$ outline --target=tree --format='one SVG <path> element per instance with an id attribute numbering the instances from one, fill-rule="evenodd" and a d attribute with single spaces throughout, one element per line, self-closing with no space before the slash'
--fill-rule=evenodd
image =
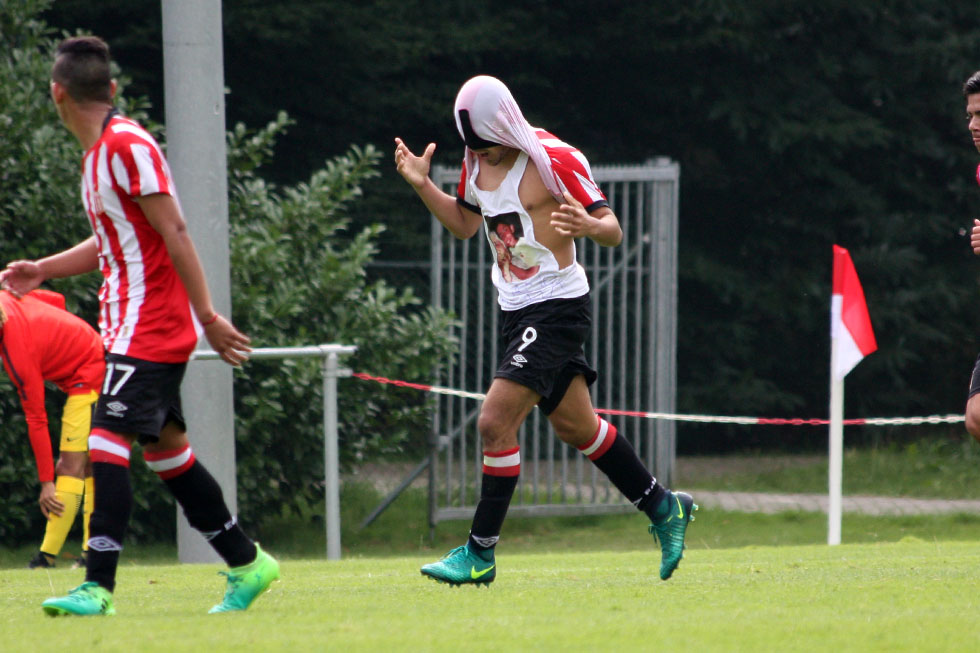
<path id="1" fill-rule="evenodd" d="M 38 256 L 69 246 L 85 237 L 87 230 L 79 202 L 78 143 L 60 124 L 47 90 L 53 47 L 50 29 L 36 17 L 50 3 L 38 0 L 0 3 L 0 42 L 5 43 L 0 55 L 0 172 L 0 256 L 3 262 Z M 0 513 L 0 539 L 7 543 L 37 537 L 43 532 L 43 517 L 37 507 L 38 487 L 36 483 L 35 466 L 28 443 L 26 422 L 15 391 L 4 373 L 0 375 L 0 444 L 4 453 L 0 462 L 0 489 L 6 501 Z M 70 309 L 91 320 L 95 314 L 91 285 L 96 280 L 88 274 L 84 279 L 66 280 L 56 288 L 65 295 Z M 49 422 L 56 434 L 64 396 L 49 389 Z"/>
<path id="2" fill-rule="evenodd" d="M 961 82 L 976 69 L 980 35 L 980 4 L 934 0 L 883 0 L 876 3 L 783 1 L 695 0 L 683 3 L 502 2 L 492 6 L 403 0 L 265 3 L 245 0 L 224 6 L 230 113 L 251 124 L 280 101 L 299 124 L 281 144 L 275 168 L 277 182 L 300 180 L 308 164 L 357 140 L 387 150 L 396 134 L 415 147 L 436 140 L 438 162 L 457 164 L 461 155 L 450 112 L 459 83 L 477 73 L 495 74 L 507 82 L 529 118 L 581 148 L 593 163 L 634 162 L 665 154 L 681 163 L 678 393 L 682 412 L 820 416 L 826 413 L 830 256 L 833 242 L 849 247 L 865 286 L 881 349 L 853 372 L 846 403 L 850 415 L 959 412 L 976 347 L 976 263 L 959 231 L 969 228 L 978 196 L 972 180 L 975 158 L 962 123 Z M 390 229 L 378 241 L 384 258 L 428 257 L 424 213 L 389 165 L 365 185 L 366 198 L 352 209 L 353 224 L 366 225 L 385 214 Z M 791 438 L 772 438 L 773 431 L 711 428 L 711 436 L 686 437 L 691 425 L 680 424 L 680 445 L 704 448 L 791 442 L 796 446 L 817 446 L 823 434 L 793 430 Z M 106 23 L 122 0 L 106 0 L 102 23 L 126 41 L 134 22 L 145 30 L 153 17 Z M 97 9 L 60 3 L 58 9 L 80 19 Z M 145 54 L 133 44 L 133 64 Z"/>
<path id="3" fill-rule="evenodd" d="M 275 138 L 284 131 L 290 120 L 283 113 L 265 128 L 252 133 L 239 122 L 228 135 L 231 215 L 232 298 L 238 325 L 251 335 L 256 346 L 299 345 L 336 341 L 359 346 L 349 364 L 399 378 L 425 378 L 452 352 L 448 314 L 424 307 L 409 288 L 395 290 L 383 282 L 368 282 L 364 269 L 376 252 L 375 240 L 383 227 L 371 224 L 351 235 L 347 213 L 362 194 L 360 183 L 376 174 L 377 152 L 371 147 L 357 148 L 328 161 L 304 182 L 280 188 L 262 179 L 257 169 L 272 156 Z M 0 4 L 0 40 L 11 46 L 0 53 L 0 225 L 2 261 L 42 256 L 72 245 L 90 235 L 78 198 L 80 147 L 58 121 L 46 89 L 55 44 L 54 31 L 36 17 L 51 3 L 36 1 Z M 311 514 L 322 497 L 322 401 L 318 367 L 297 360 L 280 363 L 248 363 L 235 380 L 241 516 L 256 526 L 283 513 Z M 385 453 L 416 452 L 427 446 L 428 412 L 424 395 L 345 380 L 339 414 L 344 462 Z M 0 508 L 0 536 L 8 545 L 34 538 L 42 529 L 24 420 L 15 394 L 5 382 L 0 398 L 0 418 L 5 427 L 0 433 L 0 490 L 7 499 Z M 170 496 L 140 461 L 136 450 L 132 466 L 136 504 L 130 532 L 135 539 L 173 538 L 176 521 L 158 518 L 173 508 Z M 96 315 L 96 275 L 53 281 L 54 290 L 67 294 L 71 310 L 91 319 Z M 159 126 L 145 119 L 146 101 L 119 96 L 116 104 L 159 134 Z M 54 396 L 49 417 L 56 442 L 60 413 L 52 406 L 64 398 Z"/>
<path id="4" fill-rule="evenodd" d="M 230 208 L 232 219 L 232 285 L 237 324 L 262 346 L 293 346 L 332 342 L 357 345 L 358 351 L 343 364 L 395 378 L 427 378 L 453 351 L 449 335 L 450 318 L 446 313 L 423 305 L 410 288 L 394 289 L 383 281 L 369 282 L 364 269 L 376 252 L 374 241 L 383 228 L 374 224 L 349 237 L 347 208 L 361 196 L 361 182 L 377 174 L 374 167 L 379 156 L 373 147 L 352 147 L 347 154 L 333 158 L 306 182 L 281 189 L 256 175 L 256 167 L 271 155 L 275 139 L 290 123 L 284 112 L 264 129 L 251 134 L 240 122 L 229 136 Z M 296 360 L 272 363 L 256 361 L 246 366 L 236 378 L 235 389 L 241 514 L 254 518 L 282 513 L 306 514 L 323 499 L 323 464 L 322 401 L 319 365 Z M 345 463 L 410 453 L 415 459 L 426 451 L 431 407 L 425 396 L 415 392 L 371 385 L 346 380 L 339 398 L 341 453 Z"/>

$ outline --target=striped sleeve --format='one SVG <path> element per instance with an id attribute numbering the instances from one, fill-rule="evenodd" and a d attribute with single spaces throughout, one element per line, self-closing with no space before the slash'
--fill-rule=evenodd
<path id="1" fill-rule="evenodd" d="M 113 124 L 113 128 L 118 130 L 112 142 L 111 167 L 117 185 L 132 197 L 140 197 L 158 193 L 173 194 L 169 173 L 159 147 L 149 134 L 139 128 L 132 128 L 126 123 L 119 126 Z"/>
<path id="2" fill-rule="evenodd" d="M 581 151 L 561 141 L 544 130 L 539 130 L 537 134 L 548 155 L 551 162 L 553 171 L 566 190 L 585 207 L 586 211 L 591 212 L 609 205 L 606 197 L 594 179 L 589 163 Z"/>
<path id="3" fill-rule="evenodd" d="M 479 214 L 481 213 L 480 207 L 476 203 L 476 198 L 466 196 L 469 192 L 467 178 L 469 173 L 467 169 L 465 158 L 461 168 L 461 174 L 457 189 L 457 203 L 464 208 L 474 213 Z"/>

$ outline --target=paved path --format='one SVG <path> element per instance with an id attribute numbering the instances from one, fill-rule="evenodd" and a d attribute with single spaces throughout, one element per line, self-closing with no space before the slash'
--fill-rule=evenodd
<path id="1" fill-rule="evenodd" d="M 770 514 L 784 511 L 827 512 L 829 499 L 827 494 L 788 494 L 708 491 L 700 490 L 690 490 L 696 501 L 702 507 L 733 511 L 758 512 Z M 980 514 L 980 500 L 954 500 L 861 496 L 843 496 L 842 501 L 842 512 L 872 515 L 915 515 L 945 513 L 969 513 Z"/>

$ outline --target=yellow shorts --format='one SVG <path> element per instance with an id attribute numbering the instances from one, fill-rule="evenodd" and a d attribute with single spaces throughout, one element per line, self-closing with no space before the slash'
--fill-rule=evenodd
<path id="1" fill-rule="evenodd" d="M 60 452 L 87 452 L 88 448 L 87 443 L 90 431 L 93 406 L 99 397 L 99 393 L 93 390 L 88 393 L 69 395 L 65 404 L 63 412 L 60 448 Z"/>

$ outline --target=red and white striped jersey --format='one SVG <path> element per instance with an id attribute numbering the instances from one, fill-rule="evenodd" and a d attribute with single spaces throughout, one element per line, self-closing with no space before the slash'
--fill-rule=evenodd
<path id="1" fill-rule="evenodd" d="M 553 173 L 563 190 L 566 190 L 581 203 L 588 213 L 608 205 L 607 199 L 594 179 L 589 163 L 583 153 L 576 148 L 562 141 L 544 129 L 534 128 L 534 132 L 547 154 Z M 457 198 L 467 209 L 480 214 L 474 195 L 467 192 L 467 180 L 469 173 L 464 159 L 461 177 L 457 187 Z M 544 178 L 548 171 L 538 171 Z"/>
<path id="2" fill-rule="evenodd" d="M 491 278 L 497 290 L 498 305 L 505 311 L 515 311 L 534 303 L 555 299 L 580 297 L 589 292 L 589 283 L 584 268 L 573 258 L 573 264 L 561 268 L 553 252 L 536 238 L 534 222 L 519 196 L 519 187 L 528 165 L 535 165 L 529 154 L 521 150 L 519 155 L 497 188 L 493 190 L 481 190 L 476 183 L 479 172 L 479 160 L 467 157 L 464 161 L 457 193 L 457 203 L 473 212 L 484 215 L 483 225 L 493 256 Z M 590 212 L 609 205 L 608 201 L 594 180 L 588 161 L 580 151 L 541 129 L 535 129 L 534 134 L 543 147 L 551 170 L 537 170 L 542 178 L 551 174 L 561 190 L 570 193 Z M 578 256 L 572 242 L 572 257 Z M 473 161 L 472 170 L 467 165 L 467 160 Z"/>
<path id="3" fill-rule="evenodd" d="M 177 197 L 169 167 L 156 140 L 136 122 L 121 116 L 113 116 L 97 141 L 85 154 L 82 163 L 81 195 L 98 247 L 100 268 L 104 279 L 99 293 L 100 305 L 99 323 L 105 348 L 109 352 L 160 363 L 181 363 L 187 361 L 198 340 L 200 327 L 192 310 L 186 290 L 173 265 L 162 237 L 147 220 L 135 198 L 160 193 Z"/>

